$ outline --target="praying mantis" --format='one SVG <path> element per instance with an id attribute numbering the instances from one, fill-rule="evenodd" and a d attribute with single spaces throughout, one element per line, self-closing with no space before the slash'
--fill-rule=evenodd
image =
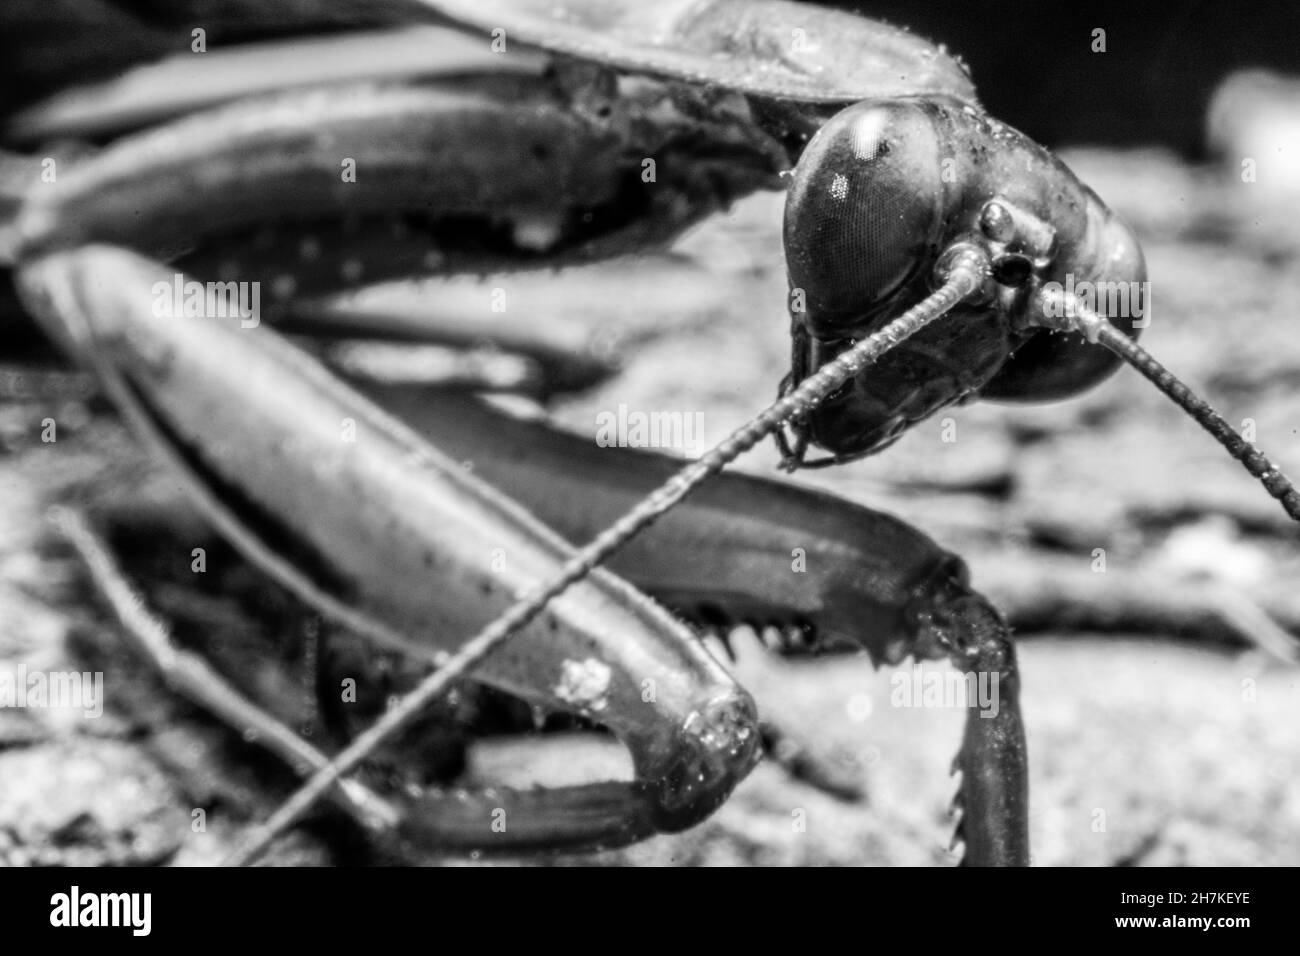
<path id="1" fill-rule="evenodd" d="M 89 370 L 144 443 L 182 477 L 198 509 L 250 562 L 332 622 L 437 670 L 333 761 L 293 738 L 208 673 L 175 662 L 144 620 L 133 621 L 142 646 L 185 692 L 258 733 L 297 767 L 320 775 L 266 830 L 268 836 L 328 792 L 384 837 L 414 845 L 522 850 L 613 846 L 693 826 L 723 803 L 760 757 L 759 708 L 687 625 L 644 592 L 754 620 L 806 622 L 825 642 L 866 649 L 876 661 L 941 658 L 999 680 L 1001 705 L 993 716 L 970 709 L 958 765 L 966 863 L 1027 864 L 1028 789 L 1014 647 L 999 611 L 972 589 L 962 561 L 901 520 L 809 490 L 718 471 L 762 438 L 776 432 L 789 469 L 850 461 L 879 451 L 940 408 L 977 398 L 1050 401 L 1096 385 L 1126 359 L 1191 413 L 1296 517 L 1300 500 L 1280 472 L 1139 348 L 1146 266 L 1134 234 L 1051 153 L 983 113 L 962 65 L 919 37 L 854 15 L 778 2 L 673 2 L 642 13 L 630 5 L 422 2 L 368 5 L 402 28 L 326 41 L 284 72 L 230 78 L 167 88 L 168 63 L 28 109 L 11 128 L 20 143 L 51 142 L 77 133 L 100 140 L 54 182 L 19 181 L 2 243 L 27 310 L 60 348 Z M 671 459 L 603 448 L 502 416 L 461 395 L 421 402 L 397 390 L 346 380 L 278 332 L 353 332 L 464 345 L 491 333 L 440 321 L 435 301 L 419 327 L 313 321 L 320 296 L 388 277 L 579 264 L 663 245 L 743 194 L 785 188 L 791 365 L 774 406 L 676 476 Z M 635 780 L 515 792 L 430 789 L 381 795 L 339 778 L 380 740 L 465 675 L 544 710 L 569 713 L 610 730 L 631 752 Z M 568 370 L 563 349 L 540 329 L 507 329 L 500 343 Z M 110 561 L 84 524 L 69 516 L 66 528 L 111 591 Z M 790 580 L 792 546 L 818 555 L 819 576 Z M 502 808 L 510 827 L 483 832 Z"/>

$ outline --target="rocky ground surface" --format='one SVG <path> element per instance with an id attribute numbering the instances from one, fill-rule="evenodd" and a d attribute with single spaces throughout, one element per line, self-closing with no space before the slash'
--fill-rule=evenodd
<path id="1" fill-rule="evenodd" d="M 909 519 L 970 561 L 975 584 L 997 598 L 1019 630 L 1030 765 L 1033 860 L 1040 865 L 1281 864 L 1300 862 L 1300 668 L 1281 661 L 1268 622 L 1300 629 L 1300 552 L 1294 527 L 1246 474 L 1132 371 L 1123 371 L 1088 395 L 1046 407 L 960 407 L 919 426 L 878 459 L 795 477 Z M 103 404 L 87 400 L 77 380 L 5 364 L 0 421 L 0 668 L 103 670 L 107 707 L 97 720 L 58 710 L 0 708 L 0 863 L 204 864 L 217 860 L 292 789 L 293 778 L 258 749 L 170 693 L 124 645 L 120 629 L 45 516 L 55 502 L 111 508 L 177 493 Z M 1154 311 L 1144 342 L 1175 371 L 1206 392 L 1233 424 L 1251 419 L 1260 444 L 1293 474 L 1300 474 L 1300 350 L 1294 307 L 1300 296 L 1300 230 L 1292 198 L 1217 168 L 1192 168 L 1161 152 L 1072 151 L 1064 158 L 1139 231 L 1150 266 Z M 846 803 L 761 764 L 714 817 L 691 831 L 593 857 L 554 857 L 562 863 L 952 865 L 949 767 L 961 735 L 960 710 L 891 707 L 893 667 L 874 672 L 865 659 L 778 660 L 742 640 L 738 671 L 763 708 L 853 770 L 866 797 Z M 678 252 L 698 265 L 670 284 L 643 262 L 569 285 L 592 318 L 641 329 L 618 377 L 553 407 L 559 422 L 590 435 L 598 412 L 618 407 L 703 412 L 708 439 L 717 439 L 769 400 L 788 365 L 778 196 L 747 201 L 684 239 Z M 192 529 L 115 538 L 149 599 L 183 642 L 245 662 L 239 686 L 311 728 L 311 683 L 260 663 L 292 661 L 317 624 L 291 600 L 233 558 L 199 585 L 173 572 L 188 561 Z M 624 772 L 622 755 L 596 739 L 559 737 L 492 740 L 474 747 L 468 779 L 519 783 Z M 279 864 L 375 860 L 345 822 L 326 813 L 281 841 L 268 859 Z M 775 450 L 764 446 L 741 467 L 777 479 Z M 57 443 L 41 441 L 44 418 L 57 420 Z M 426 855 L 419 862 L 465 863 L 469 857 Z"/>

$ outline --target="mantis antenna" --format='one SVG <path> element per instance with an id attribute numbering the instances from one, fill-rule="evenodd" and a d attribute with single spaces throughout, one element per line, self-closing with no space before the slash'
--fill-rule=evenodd
<path id="1" fill-rule="evenodd" d="M 1201 426 L 1257 479 L 1293 520 L 1300 521 L 1300 494 L 1281 469 L 1253 444 L 1244 438 L 1220 415 L 1141 346 L 1072 294 L 1061 291 L 1043 292 L 1045 315 L 1061 316 L 1044 321 L 1053 328 L 1080 332 L 1092 343 L 1104 346 L 1125 360 Z"/>
<path id="2" fill-rule="evenodd" d="M 290 826 L 341 777 L 370 755 L 378 745 L 413 719 L 455 681 L 518 630 L 528 624 L 553 599 L 579 581 L 652 522 L 686 497 L 690 492 L 785 423 L 805 415 L 851 377 L 982 289 L 990 267 L 987 253 L 965 243 L 952 249 L 940 263 L 941 286 L 933 294 L 817 371 L 695 461 L 685 466 L 569 559 L 552 579 L 539 583 L 463 645 L 459 651 L 309 779 L 265 824 L 223 861 L 223 865 L 242 866 L 255 860 L 276 836 Z"/>

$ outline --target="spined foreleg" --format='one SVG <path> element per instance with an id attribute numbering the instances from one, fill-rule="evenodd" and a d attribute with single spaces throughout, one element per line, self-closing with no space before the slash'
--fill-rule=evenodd
<path id="1" fill-rule="evenodd" d="M 387 646 L 429 661 L 562 562 L 568 546 L 523 509 L 459 467 L 266 328 L 242 329 L 238 323 L 209 316 L 179 323 L 151 313 L 150 291 L 167 267 L 120 249 L 96 246 L 51 255 L 19 268 L 24 300 L 60 342 L 92 369 L 137 432 L 179 475 L 200 511 L 254 564 L 327 617 Z M 755 763 L 758 733 L 752 702 L 682 624 L 620 580 L 599 570 L 554 604 L 526 633 L 482 662 L 472 676 L 543 708 L 579 714 L 609 728 L 629 747 L 637 779 L 631 783 L 557 788 L 544 794 L 473 793 L 451 799 L 436 790 L 405 796 L 403 826 L 419 841 L 502 848 L 606 845 L 691 826 L 717 807 Z M 501 832 L 491 828 L 497 808 L 507 809 L 512 824 Z M 354 443 L 340 434 L 340 425 L 365 439 Z M 495 569 L 494 549 L 509 560 Z"/>
<path id="2" fill-rule="evenodd" d="M 803 624 L 814 640 L 787 645 L 789 650 L 865 648 L 877 664 L 947 656 L 958 669 L 998 682 L 998 707 L 987 714 L 972 701 L 957 765 L 964 774 L 956 802 L 964 813 L 957 835 L 966 843 L 965 863 L 972 865 L 1027 864 L 1027 770 L 1014 649 L 1003 619 L 969 584 L 963 563 L 919 531 L 893 517 L 822 492 L 726 471 L 663 517 L 612 559 L 610 567 L 687 615 L 710 623 Z M 586 540 L 677 469 L 680 460 L 650 452 L 600 447 L 582 437 L 501 414 L 467 395 L 390 388 L 374 391 L 389 409 L 498 487 L 508 491 L 569 540 Z"/>

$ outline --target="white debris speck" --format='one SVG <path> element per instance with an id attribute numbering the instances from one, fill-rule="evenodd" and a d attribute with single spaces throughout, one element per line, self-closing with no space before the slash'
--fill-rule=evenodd
<path id="1" fill-rule="evenodd" d="M 532 217 L 521 216 L 513 222 L 513 240 L 516 246 L 524 250 L 536 252 L 545 252 L 560 240 L 562 233 L 562 223 L 554 216 Z"/>
<path id="2" fill-rule="evenodd" d="M 582 661 L 568 660 L 562 661 L 560 681 L 553 690 L 557 697 L 566 702 L 590 711 L 597 712 L 605 708 L 612 672 L 608 666 L 593 657 Z"/>

